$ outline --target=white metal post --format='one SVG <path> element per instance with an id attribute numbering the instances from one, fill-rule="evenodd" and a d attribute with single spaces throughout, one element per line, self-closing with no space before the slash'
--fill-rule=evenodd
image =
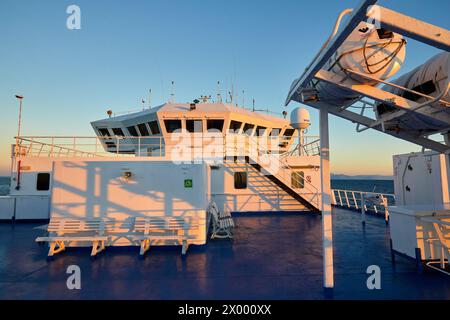
<path id="1" fill-rule="evenodd" d="M 366 212 L 365 197 L 363 192 L 361 192 L 361 206 L 362 222 L 363 226 L 365 226 L 366 220 Z"/>
<path id="2" fill-rule="evenodd" d="M 322 230 L 323 252 L 323 274 L 324 288 L 328 288 L 330 289 L 334 287 L 334 277 L 333 254 L 333 239 L 332 224 L 331 201 L 330 165 L 329 162 L 329 137 L 328 114 L 328 110 L 325 108 L 320 108 L 320 143 L 321 151 L 320 149 L 321 163 L 321 183 L 322 195 L 321 199 L 322 203 Z"/>
<path id="3" fill-rule="evenodd" d="M 387 197 L 384 196 L 382 195 L 381 194 L 382 204 L 384 207 L 385 213 L 384 211 L 385 215 L 385 221 L 387 225 L 389 221 L 389 215 L 388 204 Z"/>
<path id="4" fill-rule="evenodd" d="M 18 127 L 18 131 L 16 139 L 16 147 L 15 149 L 16 159 L 19 155 L 20 151 L 20 145 L 19 147 L 20 141 L 21 127 L 22 109 L 22 104 L 23 96 L 18 95 L 14 96 L 19 100 L 19 112 Z"/>

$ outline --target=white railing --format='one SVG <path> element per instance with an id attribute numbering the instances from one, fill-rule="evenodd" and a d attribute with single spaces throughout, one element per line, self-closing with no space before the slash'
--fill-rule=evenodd
<path id="1" fill-rule="evenodd" d="M 93 136 L 24 136 L 19 138 L 19 142 L 20 148 L 15 149 L 13 145 L 13 151 L 22 157 L 89 157 L 142 156 L 163 157 L 170 154 L 172 148 L 192 148 L 200 149 L 205 145 L 214 146 L 221 151 L 229 136 L 238 136 L 234 134 L 219 135 L 206 133 L 204 134 L 183 135 L 182 133 L 171 135 L 176 138 L 171 141 L 165 141 L 163 136 L 107 136 L 103 137 Z M 257 141 L 257 146 L 265 146 L 266 152 L 277 154 L 281 157 L 299 155 L 292 150 L 287 151 L 287 146 L 291 145 L 298 150 L 298 145 L 294 145 L 291 140 L 295 138 L 273 137 L 248 137 L 244 135 L 237 135 L 244 139 L 252 138 L 253 143 Z M 309 150 L 300 155 L 318 155 L 318 151 L 311 151 L 317 149 L 318 141 L 318 136 L 305 136 L 305 145 L 301 147 L 304 150 Z M 179 137 L 183 138 L 178 141 Z"/>
<path id="2" fill-rule="evenodd" d="M 332 189 L 332 205 L 340 207 L 349 209 L 358 210 L 363 214 L 367 212 L 372 212 L 384 216 L 387 223 L 389 216 L 388 206 L 395 205 L 395 196 L 392 194 L 358 191 L 352 190 Z"/>
<path id="3" fill-rule="evenodd" d="M 112 137 L 72 136 L 35 136 L 31 137 L 19 137 L 20 148 L 18 150 L 20 157 L 110 157 L 119 156 L 123 157 L 138 156 L 164 156 L 164 141 L 161 136 L 149 137 L 128 137 L 116 136 Z"/>
<path id="4" fill-rule="evenodd" d="M 248 156 L 250 160 L 254 161 L 270 174 L 274 176 L 284 184 L 318 209 L 320 209 L 320 193 L 317 187 L 305 179 L 291 174 L 296 171 L 284 161 L 284 156 L 273 152 L 270 144 L 268 145 L 255 137 L 246 136 L 243 142 L 240 135 L 233 144 L 233 139 L 227 139 L 225 154 L 230 155 L 234 154 L 244 156 Z M 294 183 L 298 186 L 301 188 L 295 188 L 291 185 Z"/>
<path id="5" fill-rule="evenodd" d="M 286 156 L 315 156 L 320 155 L 320 137 L 318 136 L 307 136 L 303 137 L 303 143 L 301 144 L 293 144 L 290 150 L 283 155 Z"/>

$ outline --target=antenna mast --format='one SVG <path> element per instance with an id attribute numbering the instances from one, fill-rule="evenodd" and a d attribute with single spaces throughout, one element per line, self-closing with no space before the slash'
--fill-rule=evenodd
<path id="1" fill-rule="evenodd" d="M 148 102 L 148 108 L 151 109 L 151 98 L 152 90 L 150 87 L 149 91 Z"/>
<path id="2" fill-rule="evenodd" d="M 217 81 L 217 103 L 222 103 L 222 100 L 220 86 L 220 81 Z"/>
<path id="3" fill-rule="evenodd" d="M 169 103 L 175 103 L 175 95 L 174 91 L 175 91 L 174 81 L 171 82 L 172 86 L 172 89 L 169 101 Z"/>

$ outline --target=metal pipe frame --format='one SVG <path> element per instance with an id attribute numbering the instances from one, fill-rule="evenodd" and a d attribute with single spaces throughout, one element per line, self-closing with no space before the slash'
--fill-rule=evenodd
<path id="1" fill-rule="evenodd" d="M 289 91 L 285 104 L 287 106 L 292 100 L 303 103 L 318 109 L 327 108 L 330 113 L 353 122 L 357 124 L 358 131 L 363 131 L 370 128 L 380 131 L 401 139 L 420 145 L 425 148 L 444 153 L 450 153 L 450 146 L 428 138 L 433 134 L 444 133 L 450 129 L 450 114 L 439 110 L 431 104 L 436 103 L 448 105 L 449 101 L 442 101 L 444 94 L 434 97 L 426 97 L 429 101 L 420 104 L 406 99 L 373 86 L 365 85 L 346 85 L 342 83 L 343 77 L 322 69 L 327 62 L 360 22 L 365 21 L 375 22 L 382 27 L 405 36 L 446 51 L 450 51 L 450 31 L 377 5 L 377 0 L 363 0 L 351 14 L 345 26 L 338 32 L 334 30 L 332 38 L 328 40 L 310 64 L 299 78 L 295 80 Z M 346 107 L 332 105 L 316 100 L 303 101 L 301 92 L 315 89 L 313 83 L 317 81 L 324 81 L 345 89 L 352 91 L 361 97 L 385 103 L 399 110 L 378 120 L 348 110 Z M 413 112 L 419 115 L 440 123 L 447 129 L 442 130 L 438 129 L 425 132 L 411 132 L 403 130 L 393 131 L 386 131 L 384 125 L 385 121 L 391 121 L 409 112 Z M 379 79 L 380 83 L 390 84 Z M 404 88 L 407 92 L 411 89 Z M 360 125 L 366 127 L 360 129 Z"/>

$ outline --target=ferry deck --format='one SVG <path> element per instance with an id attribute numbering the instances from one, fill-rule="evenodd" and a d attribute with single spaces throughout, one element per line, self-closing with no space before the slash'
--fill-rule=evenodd
<path id="1" fill-rule="evenodd" d="M 236 224 L 234 240 L 210 240 L 206 246 L 193 246 L 185 257 L 181 256 L 177 247 L 153 247 L 144 260 L 138 259 L 136 248 L 112 247 L 93 260 L 87 255 L 88 248 L 71 248 L 48 263 L 46 259 L 47 246 L 37 246 L 34 240 L 41 230 L 34 230 L 38 223 L 0 223 L 0 241 L 4 244 L 1 248 L 0 271 L 0 299 L 234 299 L 419 299 L 450 299 L 450 282 L 447 275 L 426 268 L 422 274 L 417 273 L 414 263 L 398 256 L 394 266 L 391 261 L 389 246 L 389 229 L 381 217 L 367 215 L 365 229 L 361 223 L 360 213 L 333 207 L 333 215 L 335 262 L 335 288 L 332 296 L 325 295 L 322 285 L 323 274 L 322 261 L 321 217 L 307 212 L 294 214 L 273 213 L 269 215 L 239 214 L 234 216 Z M 66 268 L 73 263 L 81 267 L 81 290 L 68 290 L 66 286 Z M 373 263 L 381 267 L 381 290 L 368 290 L 366 268 Z"/>

